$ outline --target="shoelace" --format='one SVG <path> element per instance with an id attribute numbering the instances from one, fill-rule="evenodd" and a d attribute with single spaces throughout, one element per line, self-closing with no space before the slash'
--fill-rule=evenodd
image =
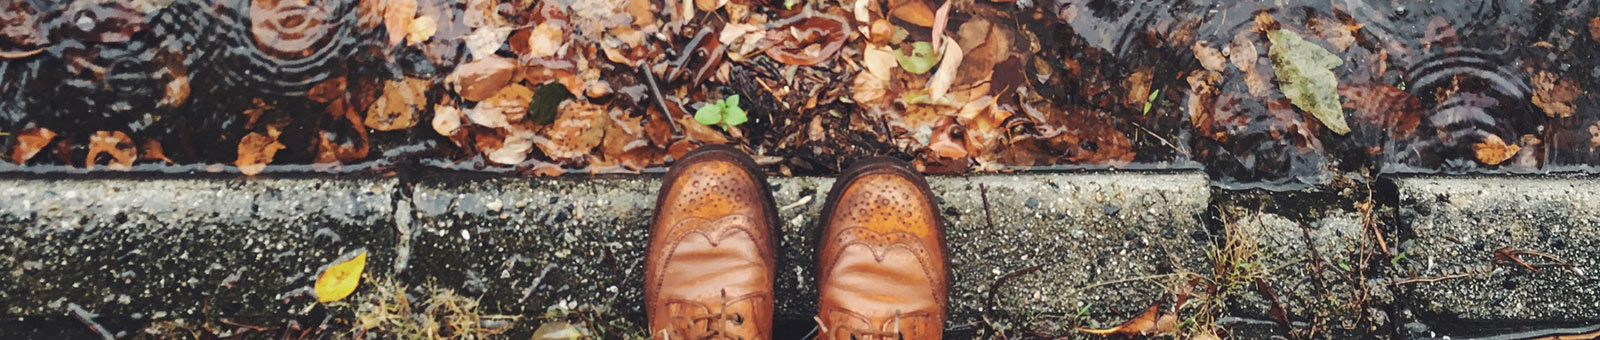
<path id="1" fill-rule="evenodd" d="M 711 312 L 690 316 L 691 326 L 703 321 L 707 323 L 706 329 L 704 333 L 697 335 L 691 335 L 689 339 L 698 340 L 715 339 L 719 338 L 724 339 L 744 339 L 741 337 L 735 337 L 728 335 L 725 326 L 729 323 L 735 326 L 743 325 L 744 319 L 743 314 L 736 312 L 728 312 L 729 302 L 727 298 L 727 294 L 725 290 L 722 291 L 721 307 L 715 312 Z"/>
<path id="2" fill-rule="evenodd" d="M 903 334 L 900 330 L 900 322 L 901 314 L 896 311 L 893 321 L 894 329 L 881 331 L 868 329 L 858 329 L 846 327 L 842 327 L 836 330 L 850 334 L 850 339 L 856 340 L 879 339 L 904 339 Z M 814 317 L 824 332 L 829 332 L 828 327 L 825 326 L 820 318 Z"/>

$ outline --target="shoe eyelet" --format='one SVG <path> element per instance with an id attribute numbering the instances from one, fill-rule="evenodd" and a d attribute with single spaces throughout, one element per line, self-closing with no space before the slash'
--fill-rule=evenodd
<path id="1" fill-rule="evenodd" d="M 734 317 L 733 324 L 737 326 L 743 324 L 744 320 L 745 319 L 741 316 L 743 315 L 735 312 Z"/>

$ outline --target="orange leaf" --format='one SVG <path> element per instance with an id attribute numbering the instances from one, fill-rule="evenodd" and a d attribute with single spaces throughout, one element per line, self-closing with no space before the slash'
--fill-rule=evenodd
<path id="1" fill-rule="evenodd" d="M 429 82 L 428 80 L 407 77 L 401 81 L 387 81 L 381 98 L 368 108 L 365 126 L 381 131 L 393 131 L 407 128 L 414 125 L 419 121 L 417 112 L 423 109 L 427 101 L 424 92 Z"/>
<path id="2" fill-rule="evenodd" d="M 47 146 L 56 135 L 53 131 L 45 128 L 31 128 L 22 130 L 17 133 L 17 138 L 18 142 L 12 150 L 12 159 L 19 164 L 22 164 L 33 157 L 40 151 Z"/>
<path id="3" fill-rule="evenodd" d="M 416 15 L 418 4 L 417 0 L 388 0 L 384 9 L 384 15 L 385 27 L 388 34 L 389 40 L 391 46 L 398 45 L 404 41 L 410 27 Z"/>
<path id="4" fill-rule="evenodd" d="M 1115 327 L 1103 329 L 1094 329 L 1078 328 L 1077 330 L 1082 332 L 1104 336 L 1120 335 L 1129 336 L 1135 336 L 1147 334 L 1156 328 L 1158 319 L 1159 309 L 1159 305 L 1153 305 L 1139 316 Z"/>
<path id="5" fill-rule="evenodd" d="M 266 165 L 271 162 L 277 151 L 286 148 L 273 137 L 253 132 L 240 140 L 238 147 L 238 157 L 235 163 L 243 174 L 250 176 L 256 175 L 263 171 Z"/>
<path id="6" fill-rule="evenodd" d="M 1509 159 L 1522 149 L 1521 147 L 1514 144 L 1507 145 L 1498 135 L 1489 135 L 1484 141 L 1473 144 L 1472 147 L 1478 160 L 1488 165 L 1497 165 Z"/>
<path id="7" fill-rule="evenodd" d="M 84 166 L 92 168 L 96 162 L 96 158 L 102 153 L 110 155 L 109 168 L 119 170 L 127 170 L 137 158 L 137 150 L 132 140 L 126 133 L 119 131 L 99 131 L 89 138 L 88 153 Z"/>

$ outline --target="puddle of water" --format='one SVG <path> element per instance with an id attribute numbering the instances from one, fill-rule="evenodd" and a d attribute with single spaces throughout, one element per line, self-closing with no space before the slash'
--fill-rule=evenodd
<path id="1" fill-rule="evenodd" d="M 1594 172 L 1600 164 L 1600 97 L 1584 89 L 1600 87 L 1600 25 L 1594 0 L 1516 2 L 1472 1 L 1445 7 L 1417 1 L 1294 1 L 1271 8 L 1247 2 L 1115 1 L 1051 1 L 963 5 L 954 11 L 946 30 L 956 42 L 1006 41 L 995 54 L 966 45 L 969 62 L 994 67 L 961 74 L 992 73 L 965 101 L 947 106 L 916 99 L 926 76 L 888 87 L 883 102 L 851 101 L 868 35 L 846 39 L 839 54 L 812 65 L 755 52 L 731 60 L 721 36 L 728 17 L 680 21 L 676 3 L 635 0 L 596 3 L 551 1 L 526 8 L 505 4 L 483 7 L 480 1 L 423 1 L 412 18 L 433 26 L 429 37 L 406 36 L 410 25 L 391 35 L 391 15 L 353 0 L 307 4 L 261 0 L 120 2 L 5 0 L 0 55 L 0 172 L 80 173 L 115 168 L 139 172 L 283 173 L 384 171 L 400 164 L 489 172 L 556 174 L 654 171 L 697 144 L 727 139 L 756 153 L 769 170 L 785 174 L 830 174 L 864 155 L 889 155 L 918 161 L 928 172 L 1077 169 L 1205 169 L 1220 187 L 1299 189 L 1357 173 L 1507 173 Z M 1351 133 L 1335 134 L 1282 93 L 1265 31 L 1287 29 L 1342 59 L 1335 72 Z M 520 121 L 508 124 L 474 120 L 502 101 L 458 87 L 450 75 L 495 57 L 511 61 L 518 86 L 571 89 L 550 126 Z M 819 49 L 829 47 L 832 25 L 860 26 L 846 8 L 817 3 L 808 11 L 744 6 L 776 27 L 815 30 Z M 735 133 L 686 125 L 700 104 L 738 93 L 751 120 Z M 486 17 L 503 19 L 509 32 L 475 43 Z M 564 44 L 548 56 L 531 44 L 554 28 Z M 891 22 L 915 41 L 931 35 L 926 28 L 897 18 Z M 441 135 L 440 116 L 455 119 L 451 136 Z M 993 111 L 965 108 L 972 102 L 993 104 Z M 619 26 L 650 33 L 637 40 Z"/>

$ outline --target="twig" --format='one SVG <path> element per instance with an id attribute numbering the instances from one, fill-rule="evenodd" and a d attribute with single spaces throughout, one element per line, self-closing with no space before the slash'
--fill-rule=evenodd
<path id="1" fill-rule="evenodd" d="M 249 329 L 253 331 L 260 332 L 264 332 L 268 330 L 268 328 L 263 326 L 259 326 L 246 324 L 237 322 L 227 319 L 219 319 L 218 322 L 228 325 L 238 327 Z"/>
<path id="2" fill-rule="evenodd" d="M 991 230 L 995 228 L 991 215 L 991 210 L 989 201 L 987 197 L 987 192 L 986 185 L 980 183 L 980 197 L 982 204 L 984 212 L 985 219 L 987 226 Z"/>
<path id="3" fill-rule="evenodd" d="M 1139 123 L 1130 121 L 1133 125 L 1148 134 L 1157 139 L 1175 151 L 1180 152 L 1187 158 L 1193 158 L 1186 149 L 1179 148 L 1174 144 L 1140 124 Z"/>

